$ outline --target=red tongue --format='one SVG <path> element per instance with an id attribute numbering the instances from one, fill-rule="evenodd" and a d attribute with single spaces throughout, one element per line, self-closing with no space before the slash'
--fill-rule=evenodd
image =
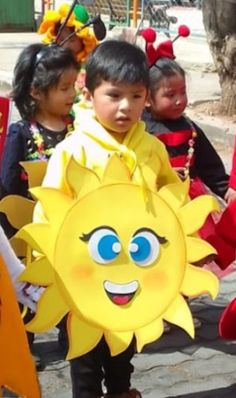
<path id="1" fill-rule="evenodd" d="M 112 299 L 114 303 L 119 305 L 123 305 L 129 302 L 129 296 L 127 295 L 116 295 L 118 296 L 113 296 Z"/>

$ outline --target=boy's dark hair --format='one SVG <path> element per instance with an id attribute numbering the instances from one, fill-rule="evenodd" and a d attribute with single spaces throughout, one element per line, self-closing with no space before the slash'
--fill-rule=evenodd
<path id="1" fill-rule="evenodd" d="M 46 46 L 40 43 L 27 46 L 21 53 L 17 61 L 14 71 L 13 88 L 11 94 L 11 96 L 20 114 L 23 119 L 29 119 L 33 117 L 37 108 L 37 104 L 30 94 L 30 90 L 32 87 L 37 88 L 46 94 L 49 89 L 57 85 L 61 76 L 66 69 L 71 68 L 79 69 L 79 65 L 71 51 L 56 45 Z"/>
<path id="2" fill-rule="evenodd" d="M 149 73 L 150 79 L 150 91 L 151 95 L 154 95 L 157 89 L 159 88 L 161 80 L 164 78 L 168 78 L 177 75 L 179 75 L 185 78 L 185 72 L 183 68 L 175 61 L 169 58 L 160 58 L 150 69 Z"/>
<path id="3" fill-rule="evenodd" d="M 100 85 L 103 80 L 118 83 L 122 83 L 124 82 L 129 84 L 142 83 L 148 88 L 149 84 L 149 76 L 148 65 L 145 53 L 140 48 L 125 41 L 108 40 L 103 42 L 93 50 L 87 61 L 86 68 L 86 78 L 85 85 L 91 93 Z"/>

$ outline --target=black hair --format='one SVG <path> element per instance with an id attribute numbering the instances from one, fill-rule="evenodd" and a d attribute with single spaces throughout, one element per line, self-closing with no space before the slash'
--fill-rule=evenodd
<path id="1" fill-rule="evenodd" d="M 20 114 L 23 119 L 29 119 L 33 117 L 37 108 L 37 103 L 30 94 L 31 87 L 37 88 L 46 94 L 49 89 L 57 85 L 61 76 L 65 70 L 71 68 L 78 69 L 79 65 L 71 51 L 56 45 L 46 45 L 39 43 L 27 46 L 21 53 L 17 61 L 14 71 L 13 87 L 12 89 L 11 96 Z"/>
<path id="2" fill-rule="evenodd" d="M 86 78 L 85 85 L 91 93 L 100 85 L 103 80 L 118 83 L 122 83 L 124 82 L 130 84 L 139 83 L 143 83 L 145 87 L 149 88 L 149 74 L 147 61 L 145 53 L 140 48 L 125 41 L 112 40 L 108 40 L 103 42 L 94 49 L 87 60 L 86 69 Z"/>
<path id="3" fill-rule="evenodd" d="M 177 75 L 179 75 L 185 78 L 185 72 L 183 68 L 175 61 L 169 58 L 160 58 L 150 69 L 149 73 L 150 79 L 150 91 L 151 95 L 155 94 L 156 90 L 158 89 L 163 78 L 168 78 Z"/>

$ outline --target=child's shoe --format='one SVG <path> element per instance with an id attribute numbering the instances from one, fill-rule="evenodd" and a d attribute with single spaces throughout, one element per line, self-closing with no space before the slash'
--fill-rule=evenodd
<path id="1" fill-rule="evenodd" d="M 195 318 L 194 316 L 193 321 L 195 330 L 196 329 L 200 329 L 202 327 L 202 323 L 200 319 L 199 318 Z"/>
<path id="2" fill-rule="evenodd" d="M 142 396 L 140 392 L 138 390 L 134 389 L 130 389 L 128 392 L 124 392 L 119 394 L 107 394 L 106 393 L 105 398 L 142 398 Z"/>
<path id="3" fill-rule="evenodd" d="M 171 332 L 171 328 L 170 324 L 164 321 L 164 332 L 162 333 L 167 334 Z"/>
<path id="4" fill-rule="evenodd" d="M 38 372 L 41 371 L 43 371 L 45 368 L 45 364 L 41 357 L 36 354 L 32 354 L 33 359 L 35 364 L 35 367 Z"/>

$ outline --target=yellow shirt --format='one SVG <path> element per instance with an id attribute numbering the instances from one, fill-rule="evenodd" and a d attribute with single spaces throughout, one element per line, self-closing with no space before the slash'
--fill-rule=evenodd
<path id="1" fill-rule="evenodd" d="M 164 145 L 156 138 L 145 131 L 145 124 L 141 121 L 137 122 L 127 133 L 122 143 L 117 142 L 113 137 L 96 119 L 90 110 L 84 110 L 80 123 L 75 131 L 58 145 L 49 161 L 46 175 L 43 182 L 43 186 L 54 187 L 59 189 L 66 193 L 70 191 L 65 178 L 65 170 L 72 155 L 80 164 L 95 171 L 101 177 L 103 174 L 108 158 L 116 153 L 124 160 L 134 177 L 140 184 L 140 178 L 145 185 L 146 178 L 145 177 L 146 173 L 155 173 L 156 179 L 156 185 L 148 188 L 156 190 L 167 184 L 179 181 L 178 177 L 171 167 L 168 159 L 168 155 Z M 41 221 L 43 216 L 38 211 L 39 209 L 35 211 L 34 220 Z"/>

